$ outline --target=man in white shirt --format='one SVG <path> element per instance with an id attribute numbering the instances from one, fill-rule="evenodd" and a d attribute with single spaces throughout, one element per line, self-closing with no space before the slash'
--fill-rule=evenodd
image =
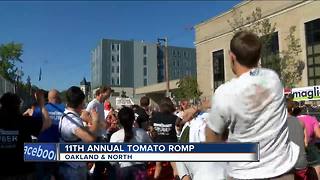
<path id="1" fill-rule="evenodd" d="M 99 128 L 96 135 L 100 138 L 104 136 L 106 133 L 105 112 L 104 114 L 104 102 L 110 97 L 111 93 L 111 89 L 112 88 L 103 86 L 104 87 L 100 87 L 95 93 L 95 95 L 96 97 L 88 104 L 86 110 L 88 115 L 94 108 L 96 110 L 99 116 Z"/>
<path id="2" fill-rule="evenodd" d="M 278 76 L 274 71 L 257 67 L 260 57 L 261 43 L 257 35 L 244 31 L 235 34 L 230 43 L 230 52 L 231 68 L 236 77 L 217 88 L 213 98 L 209 121 L 207 122 L 206 137 L 206 142 L 221 142 L 225 133 L 228 132 L 227 142 L 258 142 L 259 146 L 260 158 L 259 162 L 230 162 L 227 169 L 228 175 L 233 179 L 293 179 L 293 174 L 290 173 L 297 160 L 299 152 L 299 147 L 288 139 L 288 127 L 286 122 L 287 116 L 283 87 Z"/>

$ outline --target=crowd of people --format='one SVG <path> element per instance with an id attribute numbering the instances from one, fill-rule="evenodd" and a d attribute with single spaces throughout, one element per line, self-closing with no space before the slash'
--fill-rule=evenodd
<path id="1" fill-rule="evenodd" d="M 176 179 L 187 180 L 225 179 L 236 180 L 244 179 L 299 180 L 315 180 L 320 179 L 320 155 L 316 140 L 320 138 L 320 129 L 318 120 L 314 116 L 303 114 L 302 107 L 290 97 L 285 96 L 281 82 L 278 76 L 274 71 L 258 67 L 262 45 L 257 35 L 250 32 L 242 31 L 235 34 L 230 43 L 230 50 L 229 54 L 231 67 L 236 77 L 222 85 L 216 90 L 212 99 L 203 101 L 197 105 L 191 105 L 187 99 L 181 101 L 177 108 L 169 97 L 164 97 L 159 104 L 159 111 L 151 111 L 150 106 L 150 99 L 145 96 L 140 99 L 140 104 L 121 108 L 113 107 L 109 100 L 112 91 L 110 87 L 102 86 L 95 93 L 95 98 L 85 105 L 85 95 L 79 87 L 73 86 L 66 91 L 66 103 L 62 102 L 58 91 L 53 89 L 48 94 L 46 103 L 43 92 L 36 92 L 35 101 L 26 112 L 20 112 L 21 100 L 15 93 L 5 93 L 0 99 L 0 158 L 1 162 L 9 162 L 1 168 L 0 179 L 52 179 L 73 180 L 77 179 L 140 180 L 152 179 L 163 180 L 172 180 Z M 23 162 L 23 143 L 32 141 L 32 137 L 36 137 L 37 142 L 48 143 L 91 143 L 95 142 L 104 143 L 179 143 L 234 142 L 259 142 L 260 158 L 258 162 L 91 162 Z"/>

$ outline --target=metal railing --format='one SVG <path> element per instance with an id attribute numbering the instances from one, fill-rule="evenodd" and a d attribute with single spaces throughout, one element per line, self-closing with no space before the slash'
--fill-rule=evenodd
<path id="1" fill-rule="evenodd" d="M 9 92 L 10 92 L 14 93 L 15 89 L 15 87 L 13 83 L 7 80 L 1 76 L 0 77 L 0 98 L 4 93 Z"/>

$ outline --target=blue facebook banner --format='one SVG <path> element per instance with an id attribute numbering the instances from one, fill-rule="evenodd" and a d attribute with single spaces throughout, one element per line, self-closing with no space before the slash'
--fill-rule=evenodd
<path id="1" fill-rule="evenodd" d="M 56 161 L 57 159 L 57 144 L 53 143 L 25 143 L 24 146 L 24 160 L 27 161 Z"/>
<path id="2" fill-rule="evenodd" d="M 166 143 L 158 144 L 154 143 L 150 144 L 124 144 L 112 143 L 104 144 L 106 143 L 84 144 L 73 143 L 71 144 L 59 144 L 59 149 L 60 153 L 106 153 L 110 152 L 121 153 L 160 153 L 158 152 L 165 153 L 258 153 L 258 143 L 219 143 L 221 144 L 216 143 L 208 144 L 210 143 L 205 144 L 193 143 L 184 144 L 176 143 L 169 143 L 171 144 Z"/>

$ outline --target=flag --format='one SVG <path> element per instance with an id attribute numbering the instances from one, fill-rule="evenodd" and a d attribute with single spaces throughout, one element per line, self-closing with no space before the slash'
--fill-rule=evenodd
<path id="1" fill-rule="evenodd" d="M 39 81 L 41 81 L 42 71 L 40 66 L 39 79 Z"/>

